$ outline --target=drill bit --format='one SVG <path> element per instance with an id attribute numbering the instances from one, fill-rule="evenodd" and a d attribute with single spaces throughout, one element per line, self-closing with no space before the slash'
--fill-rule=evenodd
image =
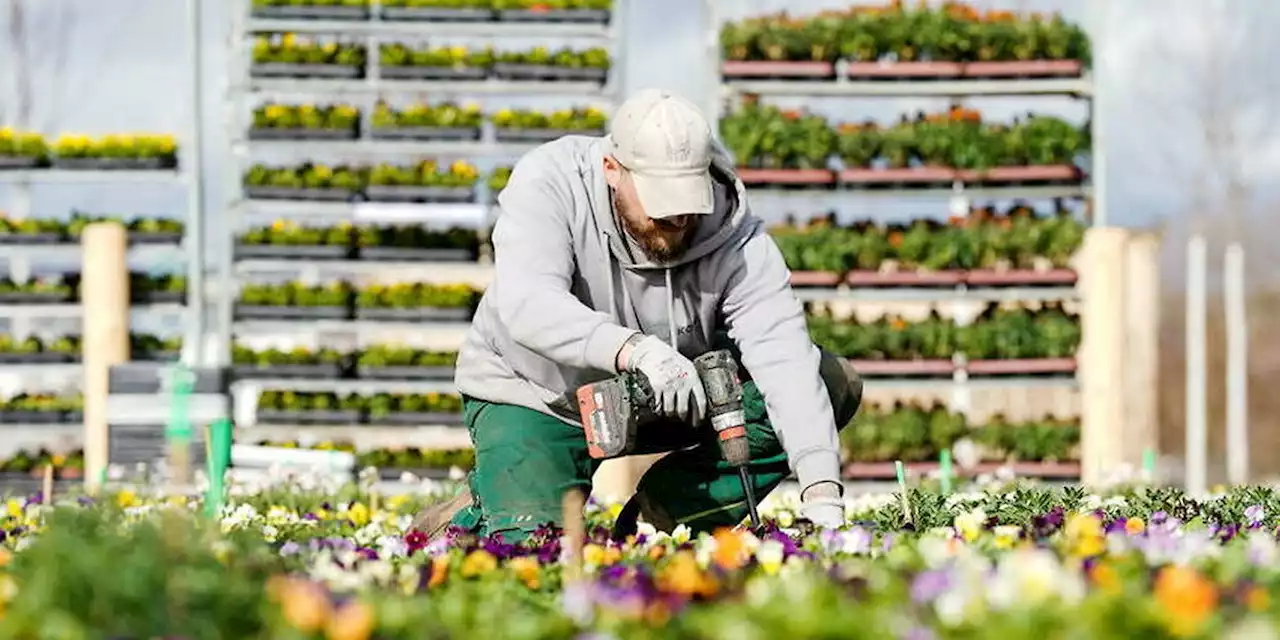
<path id="1" fill-rule="evenodd" d="M 759 529 L 761 523 L 757 508 L 756 500 L 752 483 L 746 466 L 740 466 L 738 469 L 745 495 L 751 521 L 753 528 Z"/>

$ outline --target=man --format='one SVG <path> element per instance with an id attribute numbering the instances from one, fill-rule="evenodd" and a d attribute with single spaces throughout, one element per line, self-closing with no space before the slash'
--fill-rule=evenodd
<path id="1" fill-rule="evenodd" d="M 746 516 L 745 498 L 737 472 L 723 463 L 706 416 L 706 399 L 691 359 L 709 350 L 728 347 L 741 355 L 754 488 L 761 498 L 794 471 L 802 488 L 802 515 L 823 526 L 844 523 L 837 430 L 853 417 L 861 398 L 861 382 L 839 360 L 821 353 L 809 337 L 802 307 L 789 285 L 790 274 L 777 247 L 750 209 L 728 153 L 714 141 L 708 122 L 692 103 L 666 91 L 647 90 L 631 98 L 615 113 L 608 137 L 567 136 L 536 148 L 520 159 L 498 201 L 502 211 L 492 232 L 496 274 L 483 297 L 458 358 L 455 382 L 464 397 L 464 420 L 475 446 L 476 460 L 467 491 L 421 515 L 418 525 L 433 536 L 450 524 L 515 542 L 545 522 L 559 524 L 563 493 L 574 488 L 588 489 L 598 463 L 589 457 L 574 393 L 582 385 L 632 370 L 648 376 L 666 420 L 637 434 L 642 452 L 672 451 L 646 473 L 623 513 L 636 514 L 663 531 L 684 523 L 697 530 L 737 524 Z"/>

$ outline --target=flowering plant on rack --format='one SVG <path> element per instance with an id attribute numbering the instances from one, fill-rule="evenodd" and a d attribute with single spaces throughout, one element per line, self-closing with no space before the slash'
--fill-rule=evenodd
<path id="1" fill-rule="evenodd" d="M 237 343 L 233 345 L 232 354 L 233 365 L 251 365 L 263 367 L 286 365 L 335 364 L 342 363 L 348 359 L 348 355 L 333 349 L 323 348 L 314 350 L 299 346 L 288 350 L 275 348 L 259 349 L 254 349 Z"/>
<path id="2" fill-rule="evenodd" d="M 479 251 L 480 241 L 478 232 L 474 229 L 455 227 L 443 230 L 430 229 L 422 225 L 363 225 L 356 229 L 356 244 L 362 250 L 378 248 L 389 248 L 413 250 L 436 249 L 452 249 L 461 250 L 472 257 Z"/>
<path id="3" fill-rule="evenodd" d="M 530 65 L 607 70 L 611 67 L 611 57 L 608 50 L 602 47 L 595 47 L 581 50 L 565 47 L 554 51 L 544 46 L 539 46 L 523 51 L 507 51 L 496 54 L 496 62 L 500 63 Z"/>
<path id="4" fill-rule="evenodd" d="M 356 301 L 357 307 L 376 308 L 391 308 L 408 309 L 420 307 L 451 308 L 471 308 L 478 301 L 479 293 L 474 287 L 465 284 L 441 285 L 422 283 L 398 283 L 385 285 L 372 285 L 360 288 Z"/>
<path id="5" fill-rule="evenodd" d="M 738 165 L 765 168 L 826 169 L 835 141 L 835 134 L 824 117 L 794 111 L 784 111 L 776 107 L 749 100 L 738 110 L 722 117 L 719 124 L 722 140 L 735 157 Z"/>
<path id="6" fill-rule="evenodd" d="M 87 225 L 98 222 L 110 221 L 119 223 L 125 226 L 128 239 L 131 243 L 142 244 L 176 243 L 181 241 L 185 230 L 185 221 L 172 218 L 153 216 L 128 216 L 116 214 L 89 214 L 73 209 L 70 218 L 62 229 L 68 239 L 74 241 L 78 239 Z"/>
<path id="7" fill-rule="evenodd" d="M 1024 15 L 994 10 L 983 13 L 959 1 L 933 5 L 894 2 L 881 6 L 855 6 L 843 11 L 827 11 L 811 17 L 796 17 L 783 13 L 754 17 L 724 25 L 719 35 L 723 58 L 732 61 L 811 61 L 830 62 L 840 58 L 860 62 L 983 62 L 1053 60 L 1073 60 L 1088 64 L 1091 48 L 1084 28 L 1067 22 L 1056 14 L 1049 17 L 1034 13 Z"/>
<path id="8" fill-rule="evenodd" d="M 348 43 L 310 39 L 301 39 L 292 33 L 274 33 L 255 37 L 252 53 L 253 64 L 330 65 L 349 67 L 363 67 L 366 61 L 366 46 L 359 43 Z"/>
<path id="9" fill-rule="evenodd" d="M 603 111 L 592 107 L 577 107 L 577 108 L 557 110 L 547 113 L 531 109 L 503 109 L 494 114 L 492 120 L 495 126 L 501 129 L 535 129 L 554 130 L 564 132 L 603 132 L 607 123 L 607 118 Z"/>
<path id="10" fill-rule="evenodd" d="M 491 194 L 495 196 L 504 189 L 512 173 L 513 167 L 507 166 L 502 166 L 494 169 L 490 175 L 487 182 L 487 186 Z"/>
<path id="11" fill-rule="evenodd" d="M 17 168 L 40 166 L 47 162 L 49 153 L 48 147 L 43 136 L 39 133 L 18 131 L 10 127 L 0 127 L 0 170 L 8 167 Z"/>
<path id="12" fill-rule="evenodd" d="M 401 419 L 406 417 L 430 419 L 437 416 L 452 423 L 458 418 L 447 414 L 461 414 L 461 399 L 454 395 L 437 393 L 415 394 L 396 394 L 384 393 L 372 395 L 346 394 L 340 397 L 336 394 L 325 392 L 301 392 L 268 389 L 259 394 L 257 406 L 259 422 L 274 423 L 295 421 L 361 424 L 374 424 L 386 422 L 395 414 L 416 414 L 412 416 L 394 416 Z"/>
<path id="13" fill-rule="evenodd" d="M 251 228 L 238 236 L 237 242 L 241 244 L 254 245 L 299 246 L 337 246 L 346 247 L 350 245 L 352 240 L 350 223 L 344 222 L 330 227 L 316 226 L 304 226 L 290 220 L 276 220 L 270 225 Z"/>
<path id="14" fill-rule="evenodd" d="M 448 351 L 444 352 L 420 349 L 399 345 L 374 345 L 360 351 L 357 357 L 357 362 L 360 367 L 376 368 L 397 367 L 454 367 L 457 359 L 457 352 Z"/>
<path id="15" fill-rule="evenodd" d="M 415 165 L 395 165 L 384 163 L 376 165 L 369 171 L 368 184 L 372 186 L 411 186 L 434 187 L 472 187 L 478 180 L 479 173 L 476 166 L 463 160 L 458 160 L 450 164 L 446 170 L 442 170 L 435 160 L 425 160 Z"/>
<path id="16" fill-rule="evenodd" d="M 452 102 L 433 104 L 419 103 L 400 109 L 394 108 L 380 99 L 375 106 L 372 117 L 372 126 L 376 129 L 415 128 L 479 128 L 483 120 L 483 114 L 478 105 L 472 104 L 462 105 Z"/>
<path id="17" fill-rule="evenodd" d="M 401 43 L 386 43 L 379 47 L 380 64 L 383 68 L 412 67 L 438 67 L 460 69 L 487 69 L 494 63 L 493 51 L 490 47 L 474 49 L 461 45 L 447 46 L 412 46 Z"/>
<path id="18" fill-rule="evenodd" d="M 66 335 L 45 337 L 29 336 L 20 340 L 9 334 L 0 334 L 0 364 L 76 362 L 81 360 L 81 341 L 78 335 Z"/>
<path id="19" fill-rule="evenodd" d="M 262 164 L 255 164 L 245 173 L 244 180 L 245 187 L 273 187 L 287 189 L 332 189 L 347 192 L 354 192 L 362 188 L 366 182 L 362 169 L 343 166 L 331 166 L 323 164 L 305 163 L 294 167 L 274 167 Z"/>
<path id="20" fill-rule="evenodd" d="M 614 0 L 487 0 L 497 10 L 524 9 L 538 11 L 548 11 L 568 9 L 607 10 L 613 9 Z"/>
<path id="21" fill-rule="evenodd" d="M 259 129 L 283 129 L 344 130 L 353 131 L 358 128 L 361 114 L 358 108 L 349 104 L 314 105 L 310 104 L 291 105 L 271 102 L 255 108 L 253 115 L 253 127 Z"/>
<path id="22" fill-rule="evenodd" d="M 55 154 L 54 165 L 70 168 L 171 168 L 177 165 L 176 140 L 170 135 L 136 134 L 111 134 L 96 138 L 84 135 L 65 134 L 58 137 L 53 147 Z"/>
<path id="23" fill-rule="evenodd" d="M 8 277 L 0 278 L 0 303 L 13 304 L 55 304 L 69 302 L 76 300 L 78 273 L 68 275 L 36 278 L 23 282 L 16 282 Z"/>
<path id="24" fill-rule="evenodd" d="M 346 282 L 338 281 L 315 286 L 294 282 L 279 284 L 247 284 L 241 287 L 239 301 L 246 305 L 282 307 L 347 307 L 353 295 L 353 288 Z"/>

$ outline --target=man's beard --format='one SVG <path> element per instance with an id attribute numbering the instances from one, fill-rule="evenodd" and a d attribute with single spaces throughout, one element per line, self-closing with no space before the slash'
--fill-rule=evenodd
<path id="1" fill-rule="evenodd" d="M 640 227 L 641 223 L 635 222 L 625 204 L 614 190 L 612 197 L 614 207 L 627 233 L 649 259 L 657 263 L 669 263 L 683 255 L 691 242 L 696 224 L 690 224 L 678 230 L 664 230 L 650 223 L 647 229 Z"/>

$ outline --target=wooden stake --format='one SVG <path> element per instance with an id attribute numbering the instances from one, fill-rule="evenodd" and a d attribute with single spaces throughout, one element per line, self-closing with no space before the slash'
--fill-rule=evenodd
<path id="1" fill-rule="evenodd" d="M 42 496 L 44 505 L 52 508 L 53 502 L 53 485 L 54 473 L 52 464 L 47 464 L 44 469 L 42 488 Z"/>
<path id="2" fill-rule="evenodd" d="M 580 579 L 582 571 L 582 561 L 586 535 L 584 513 L 585 499 L 580 489 L 572 489 L 564 495 L 562 503 L 563 516 L 564 540 L 567 562 L 565 570 L 565 582 L 570 583 Z"/>

